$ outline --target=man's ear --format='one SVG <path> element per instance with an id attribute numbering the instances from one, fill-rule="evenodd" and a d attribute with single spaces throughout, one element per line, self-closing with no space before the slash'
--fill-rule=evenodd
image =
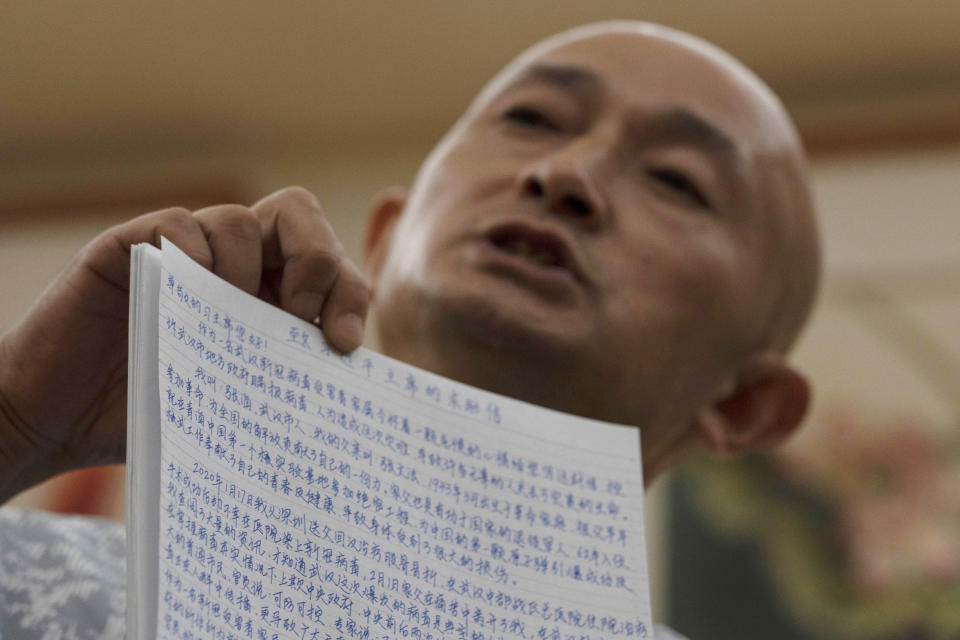
<path id="1" fill-rule="evenodd" d="M 392 242 L 393 232 L 406 203 L 406 190 L 401 187 L 395 187 L 382 192 L 375 201 L 367 221 L 364 244 L 364 254 L 367 273 L 371 282 L 375 287 Z"/>
<path id="2" fill-rule="evenodd" d="M 807 411 L 810 400 L 810 387 L 805 376 L 791 366 L 778 354 L 770 352 L 757 357 L 745 366 L 729 391 L 698 416 L 697 420 L 701 436 L 716 453 L 735 454 L 774 448 L 786 440 L 800 425 Z"/>

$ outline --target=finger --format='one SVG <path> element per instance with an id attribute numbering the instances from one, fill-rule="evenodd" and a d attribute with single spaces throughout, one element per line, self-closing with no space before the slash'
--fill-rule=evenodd
<path id="1" fill-rule="evenodd" d="M 220 205 L 199 210 L 193 214 L 194 219 L 199 223 L 209 244 L 212 255 L 212 271 L 218 276 L 251 294 L 256 295 L 260 287 L 262 266 L 261 230 L 259 221 L 251 210 L 239 205 Z"/>
<path id="2" fill-rule="evenodd" d="M 267 270 L 263 272 L 261 279 L 261 285 L 257 297 L 265 301 L 274 306 L 280 307 L 279 294 L 280 286 L 282 278 L 282 272 Z"/>
<path id="3" fill-rule="evenodd" d="M 129 284 L 130 247 L 135 244 L 149 243 L 160 248 L 162 236 L 174 243 L 192 259 L 208 269 L 212 266 L 212 255 L 202 229 L 189 210 L 182 208 L 170 208 L 142 215 L 109 229 L 84 248 L 81 261 L 95 273 L 117 287 L 126 290 Z"/>
<path id="4" fill-rule="evenodd" d="M 344 257 L 341 261 L 337 279 L 321 311 L 320 322 L 324 334 L 329 342 L 340 351 L 348 352 L 360 346 L 363 339 L 365 320 L 368 308 L 370 295 L 369 287 L 360 270 L 348 259 Z"/>
<path id="5" fill-rule="evenodd" d="M 263 259 L 265 270 L 283 270 L 278 294 L 281 307 L 303 319 L 313 321 L 319 314 L 337 279 L 343 254 L 343 249 L 313 195 L 301 188 L 288 188 L 269 195 L 251 208 L 260 219 L 263 239 Z"/>

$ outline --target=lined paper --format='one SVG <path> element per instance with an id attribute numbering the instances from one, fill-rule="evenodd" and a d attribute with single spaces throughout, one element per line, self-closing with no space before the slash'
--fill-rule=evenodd
<path id="1" fill-rule="evenodd" d="M 570 416 L 462 385 L 364 349 L 343 356 L 331 352 L 317 328 L 236 289 L 194 263 L 169 242 L 164 244 L 160 277 L 158 370 L 161 426 L 157 638 L 458 638 L 463 639 L 652 637 L 645 548 L 639 439 L 635 429 Z"/>

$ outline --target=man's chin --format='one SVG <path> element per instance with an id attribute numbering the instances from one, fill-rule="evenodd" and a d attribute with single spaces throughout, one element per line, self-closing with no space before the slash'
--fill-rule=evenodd
<path id="1" fill-rule="evenodd" d="M 473 287 L 463 284 L 457 287 L 446 287 L 432 301 L 435 328 L 440 335 L 465 341 L 485 348 L 549 360 L 584 356 L 583 350 L 589 346 L 586 311 L 569 305 L 560 305 L 517 283 L 502 281 Z"/>
<path id="2" fill-rule="evenodd" d="M 459 276 L 453 283 L 434 280 L 424 287 L 410 287 L 378 301 L 378 321 L 381 346 L 388 355 L 468 384 L 559 410 L 585 415 L 592 415 L 582 393 L 571 393 L 571 371 L 581 380 L 596 380 L 605 366 L 598 361 L 598 341 L 593 326 L 592 309 L 577 309 L 543 300 L 523 289 L 504 282 L 484 282 Z"/>

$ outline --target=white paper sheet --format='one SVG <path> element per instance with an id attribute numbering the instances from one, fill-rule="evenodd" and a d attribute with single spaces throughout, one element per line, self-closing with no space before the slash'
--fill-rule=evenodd
<path id="1" fill-rule="evenodd" d="M 159 638 L 613 638 L 652 637 L 643 519 L 643 492 L 638 435 L 636 429 L 577 418 L 471 388 L 362 349 L 343 357 L 330 352 L 317 329 L 224 283 L 165 242 L 160 283 L 158 371 L 162 430 L 157 630 Z"/>

